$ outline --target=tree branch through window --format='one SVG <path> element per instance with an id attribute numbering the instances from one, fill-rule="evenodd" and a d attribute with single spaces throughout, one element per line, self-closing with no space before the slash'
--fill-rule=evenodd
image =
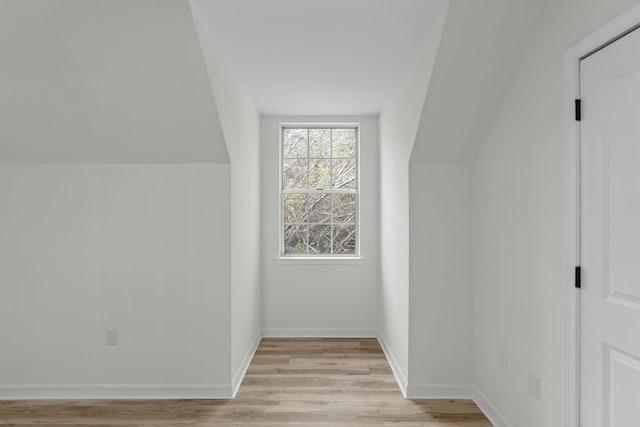
<path id="1" fill-rule="evenodd" d="M 282 194 L 282 226 L 281 230 L 282 248 L 282 255 L 306 256 L 357 255 L 357 216 L 358 196 L 357 149 L 358 131 L 357 127 L 283 127 L 281 136 L 282 170 L 281 190 Z"/>

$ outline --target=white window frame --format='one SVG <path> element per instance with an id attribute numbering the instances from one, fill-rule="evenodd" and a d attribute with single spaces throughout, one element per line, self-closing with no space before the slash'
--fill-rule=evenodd
<path id="1" fill-rule="evenodd" d="M 339 122 L 333 123 L 286 122 L 288 123 L 280 123 L 279 130 L 279 174 L 278 187 L 279 199 L 278 208 L 279 212 L 278 219 L 279 220 L 278 229 L 279 253 L 278 260 L 285 261 L 293 261 L 317 263 L 324 261 L 332 262 L 335 261 L 341 262 L 357 261 L 362 260 L 361 254 L 360 233 L 360 208 L 361 188 L 360 171 L 361 167 L 360 162 L 360 123 L 343 123 Z M 354 254 L 328 254 L 324 255 L 312 254 L 314 255 L 302 254 L 288 255 L 284 253 L 285 248 L 284 241 L 284 211 L 283 207 L 284 199 L 284 195 L 288 193 L 297 193 L 300 191 L 283 189 L 283 132 L 285 128 L 312 129 L 355 129 L 356 133 L 355 159 L 356 163 L 356 186 L 355 190 L 356 198 L 356 215 L 355 219 L 356 237 L 356 245 Z M 313 194 L 322 194 L 326 193 L 341 194 L 352 194 L 355 192 L 350 189 L 334 189 L 314 190 L 308 189 L 304 193 Z"/>

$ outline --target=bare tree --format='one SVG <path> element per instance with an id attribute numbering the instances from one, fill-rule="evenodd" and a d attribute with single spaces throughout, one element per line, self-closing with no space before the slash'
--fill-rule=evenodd
<path id="1" fill-rule="evenodd" d="M 283 203 L 285 254 L 354 254 L 356 249 L 356 208 L 357 204 L 356 141 L 355 129 L 285 129 L 283 136 L 283 189 L 286 190 Z M 354 190 L 340 192 L 334 190 Z"/>

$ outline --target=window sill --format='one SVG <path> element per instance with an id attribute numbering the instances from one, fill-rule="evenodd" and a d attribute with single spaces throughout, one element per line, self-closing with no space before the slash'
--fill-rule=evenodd
<path id="1" fill-rule="evenodd" d="M 359 265 L 364 264 L 364 257 L 286 257 L 284 256 L 276 258 L 276 264 L 301 265 Z"/>

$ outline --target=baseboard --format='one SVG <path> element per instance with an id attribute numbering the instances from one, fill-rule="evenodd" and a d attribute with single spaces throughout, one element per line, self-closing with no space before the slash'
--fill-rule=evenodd
<path id="1" fill-rule="evenodd" d="M 262 331 L 262 337 L 281 338 L 377 338 L 379 332 L 375 329 L 331 329 L 309 328 L 269 328 Z"/>
<path id="2" fill-rule="evenodd" d="M 232 380 L 231 389 L 232 387 L 232 398 L 236 397 L 238 390 L 247 371 L 258 347 L 262 338 L 262 336 L 259 332 L 254 339 L 248 350 L 245 355 Z"/>
<path id="3" fill-rule="evenodd" d="M 469 384 L 408 384 L 407 389 L 407 398 L 412 399 L 471 399 L 473 394 L 473 386 Z"/>
<path id="4" fill-rule="evenodd" d="M 24 400 L 47 399 L 173 399 L 232 399 L 232 387 L 228 384 L 100 384 L 26 384 L 10 385 L 0 385 L 0 400 Z"/>
<path id="5" fill-rule="evenodd" d="M 391 368 L 397 383 L 404 398 L 407 398 L 407 380 L 405 375 L 402 371 L 398 362 L 395 356 L 391 350 L 388 346 L 384 338 L 380 334 L 377 338 Z"/>
<path id="6" fill-rule="evenodd" d="M 474 387 L 472 399 L 489 420 L 494 427 L 514 427 L 507 420 L 491 402 L 481 391 Z"/>
<path id="7" fill-rule="evenodd" d="M 408 385 L 407 380 L 395 356 L 382 336 L 372 329 L 268 329 L 257 335 L 242 361 L 234 376 L 231 384 L 15 384 L 0 384 L 0 400 L 70 399 L 76 400 L 83 399 L 234 399 L 248 368 L 258 347 L 262 337 L 322 337 L 327 338 L 336 337 L 377 338 L 390 366 L 403 397 L 414 399 L 472 399 L 495 427 L 513 427 L 481 391 L 470 385 L 426 384 Z"/>

